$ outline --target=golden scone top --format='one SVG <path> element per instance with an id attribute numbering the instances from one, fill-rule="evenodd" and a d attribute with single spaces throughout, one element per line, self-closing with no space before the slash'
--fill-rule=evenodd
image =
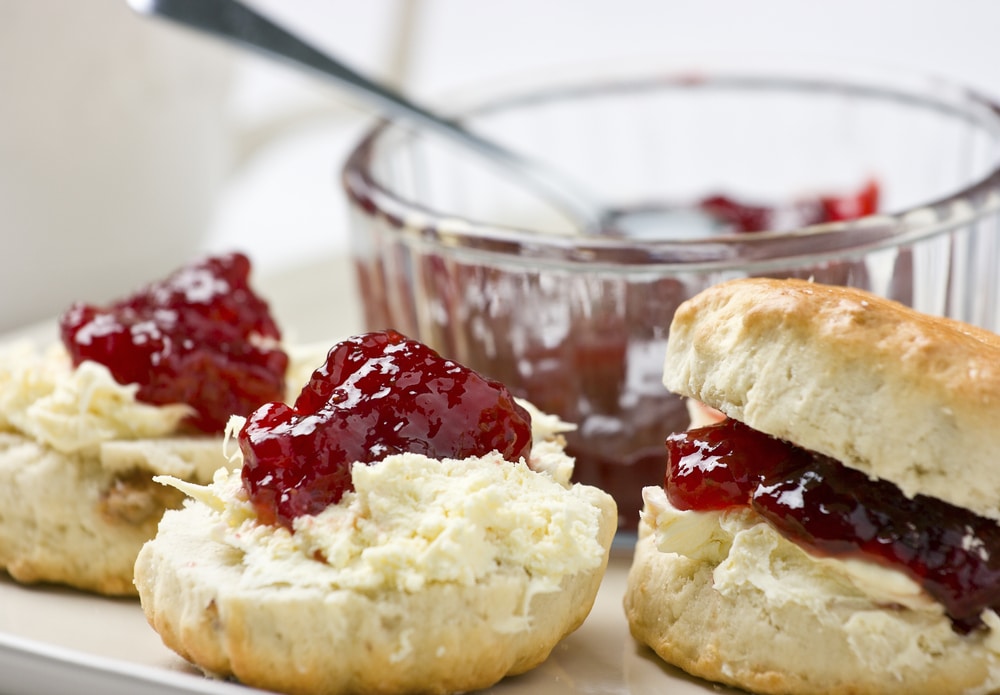
<path id="1" fill-rule="evenodd" d="M 826 285 L 795 279 L 752 278 L 732 281 L 711 287 L 682 304 L 675 314 L 671 330 L 700 331 L 695 338 L 704 349 L 711 339 L 725 338 L 740 349 L 753 349 L 751 342 L 772 335 L 779 342 L 792 333 L 799 333 L 802 341 L 829 342 L 830 349 L 842 353 L 844 361 L 873 359 L 896 362 L 916 380 L 932 379 L 949 391 L 959 390 L 954 399 L 988 404 L 1000 389 L 1000 336 L 984 329 L 948 318 L 925 314 L 905 305 L 856 288 Z"/>

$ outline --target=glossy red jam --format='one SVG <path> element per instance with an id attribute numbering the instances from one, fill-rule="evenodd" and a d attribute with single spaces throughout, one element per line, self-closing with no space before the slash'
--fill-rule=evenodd
<path id="1" fill-rule="evenodd" d="M 722 195 L 709 196 L 699 203 L 700 209 L 716 218 L 721 224 L 738 232 L 751 232 L 786 229 L 825 223 L 851 220 L 873 214 L 878 210 L 879 188 L 876 182 L 872 181 L 855 193 L 839 195 L 823 195 L 796 199 L 791 205 L 781 209 L 767 205 L 753 204 Z"/>
<path id="2" fill-rule="evenodd" d="M 714 425 L 672 435 L 667 440 L 668 460 L 665 487 L 670 502 L 679 509 L 715 510 L 737 505 L 749 505 L 769 521 L 781 534 L 813 553 L 830 556 L 859 556 L 905 572 L 944 606 L 956 629 L 964 633 L 980 625 L 979 615 L 985 608 L 1000 607 L 1000 525 L 964 509 L 927 496 L 906 497 L 892 482 L 872 479 L 831 459 L 771 437 L 730 419 Z"/>
<path id="3" fill-rule="evenodd" d="M 341 342 L 331 349 L 324 365 L 316 370 L 292 407 L 274 402 L 257 409 L 237 436 L 244 456 L 242 482 L 262 521 L 290 526 L 296 516 L 315 514 L 340 500 L 344 492 L 352 488 L 350 468 L 353 462 L 372 463 L 394 454 L 410 452 L 437 458 L 465 458 L 499 451 L 506 460 L 528 459 L 532 443 L 530 417 L 503 385 L 442 357 L 429 348 L 394 331 L 368 333 Z"/>
<path id="4" fill-rule="evenodd" d="M 278 344 L 281 334 L 266 305 L 249 287 L 250 262 L 243 254 L 232 254 L 205 259 L 186 267 L 124 299 L 106 306 L 77 303 L 64 313 L 59 322 L 62 340 L 76 366 L 87 359 L 105 365 L 119 384 L 138 384 L 137 399 L 157 405 L 181 403 L 190 405 L 196 412 L 186 423 L 205 432 L 221 432 L 231 414 L 246 415 L 262 403 L 283 398 L 288 357 Z"/>

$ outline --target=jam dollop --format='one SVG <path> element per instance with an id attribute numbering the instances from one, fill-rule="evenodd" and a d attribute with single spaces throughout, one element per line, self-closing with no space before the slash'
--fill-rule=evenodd
<path id="1" fill-rule="evenodd" d="M 497 451 L 507 460 L 528 459 L 532 443 L 530 416 L 503 385 L 438 354 L 429 347 L 393 330 L 362 334 L 338 343 L 329 352 L 325 363 L 316 370 L 292 406 L 272 402 L 254 410 L 237 436 L 244 458 L 242 483 L 262 522 L 290 526 L 297 516 L 317 514 L 352 488 L 351 465 L 356 462 L 371 464 L 393 454 L 410 452 L 434 458 L 467 458 Z"/>
<path id="2" fill-rule="evenodd" d="M 234 253 L 199 260 L 119 301 L 103 307 L 76 302 L 59 319 L 60 334 L 75 366 L 88 359 L 106 366 L 119 384 L 138 384 L 137 399 L 156 405 L 180 403 L 189 405 L 196 412 L 184 422 L 204 432 L 222 432 L 231 414 L 247 415 L 260 404 L 283 397 L 288 356 L 279 346 L 280 330 L 270 314 L 267 303 L 249 287 L 250 261 L 244 254 Z"/>
<path id="3" fill-rule="evenodd" d="M 678 509 L 717 510 L 744 504 L 759 512 L 780 534 L 816 555 L 838 557 L 859 557 L 905 572 L 943 606 L 957 632 L 969 632 L 981 625 L 980 614 L 985 608 L 1000 607 L 1000 527 L 996 522 L 935 498 L 919 495 L 908 498 L 893 482 L 872 478 L 831 458 L 766 435 L 732 419 L 667 437 L 668 459 L 665 486 L 669 501 Z"/>

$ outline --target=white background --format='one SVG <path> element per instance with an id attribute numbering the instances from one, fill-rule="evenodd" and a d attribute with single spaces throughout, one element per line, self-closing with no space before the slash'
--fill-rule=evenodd
<path id="1" fill-rule="evenodd" d="M 658 61 L 708 50 L 781 52 L 892 65 L 946 77 L 1000 97 L 1000 0 L 840 0 L 836 3 L 799 0 L 393 0 L 253 0 L 250 4 L 367 73 L 386 80 L 431 106 L 442 106 L 441 95 L 518 74 L 538 74 L 572 65 L 643 59 Z M 249 158 L 234 167 L 225 187 L 216 194 L 214 211 L 201 232 L 200 251 L 239 249 L 250 254 L 261 273 L 285 271 L 306 260 L 347 252 L 345 206 L 337 175 L 344 158 L 373 115 L 327 83 L 232 49 L 217 52 L 236 63 L 230 103 L 233 128 L 245 130 L 269 126 L 268 136 Z M 16 297 L 0 296 L 0 330 L 50 316 L 73 299 L 99 299 L 85 282 L 64 283 L 47 278 L 39 282 L 56 283 L 56 298 L 43 304 L 28 287 Z M 81 60 L 60 37 L 41 26 L 31 38 L 39 53 L 71 66 Z M 0 14 L 20 4 L 43 2 L 54 9 L 125 2 L 121 0 L 0 0 Z M 7 258 L 17 262 L 21 239 L 55 232 L 2 226 Z M 161 30 L 179 41 L 193 41 L 185 31 L 170 26 Z M 30 60 L 0 68 L 30 74 Z M 32 88 L 51 91 L 63 87 L 40 79 Z M 0 107 L 0 128 L 13 107 Z M 77 128 L 71 114 L 66 115 L 65 129 Z M 95 253 L 114 253 L 95 242 Z M 84 236 L 94 231 L 83 228 L 73 232 Z M 53 250 L 60 248 L 60 239 L 52 237 Z"/>
<path id="2" fill-rule="evenodd" d="M 392 82 L 426 104 L 440 105 L 440 95 L 511 76 L 605 61 L 666 60 L 708 50 L 787 52 L 791 54 L 883 64 L 946 77 L 1000 96 L 1000 2 L 989 0 L 846 0 L 835 2 L 810 2 L 799 0 L 505 0 L 497 3 L 472 0 L 291 0 L 256 0 L 254 6 L 366 72 Z M 209 243 L 220 248 L 244 238 L 271 263 L 283 263 L 312 252 L 345 248 L 343 205 L 334 176 L 366 114 L 336 89 L 254 58 L 242 61 L 236 100 L 240 113 L 249 118 L 261 118 L 284 106 L 308 104 L 321 112 L 345 114 L 340 124 L 318 121 L 313 128 L 290 134 L 280 149 L 265 153 L 237 180 L 221 205 Z M 269 228 L 288 231 L 279 241 L 269 237 Z"/>

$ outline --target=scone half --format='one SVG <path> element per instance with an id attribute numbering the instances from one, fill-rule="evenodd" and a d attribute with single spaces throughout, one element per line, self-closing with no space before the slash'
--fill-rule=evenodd
<path id="1" fill-rule="evenodd" d="M 294 532 L 256 522 L 241 490 L 238 473 L 220 472 L 209 489 L 186 489 L 200 499 L 164 516 L 156 537 L 141 549 L 134 572 L 145 615 L 165 644 L 209 674 L 285 693 L 446 693 L 480 689 L 539 665 L 563 637 L 577 628 L 589 614 L 603 576 L 617 522 L 617 510 L 612 498 L 602 491 L 556 479 L 569 474 L 549 441 L 534 445 L 540 472 L 495 456 L 452 461 L 407 454 L 392 456 L 374 465 L 354 464 L 355 489 L 321 515 L 297 519 Z"/>

